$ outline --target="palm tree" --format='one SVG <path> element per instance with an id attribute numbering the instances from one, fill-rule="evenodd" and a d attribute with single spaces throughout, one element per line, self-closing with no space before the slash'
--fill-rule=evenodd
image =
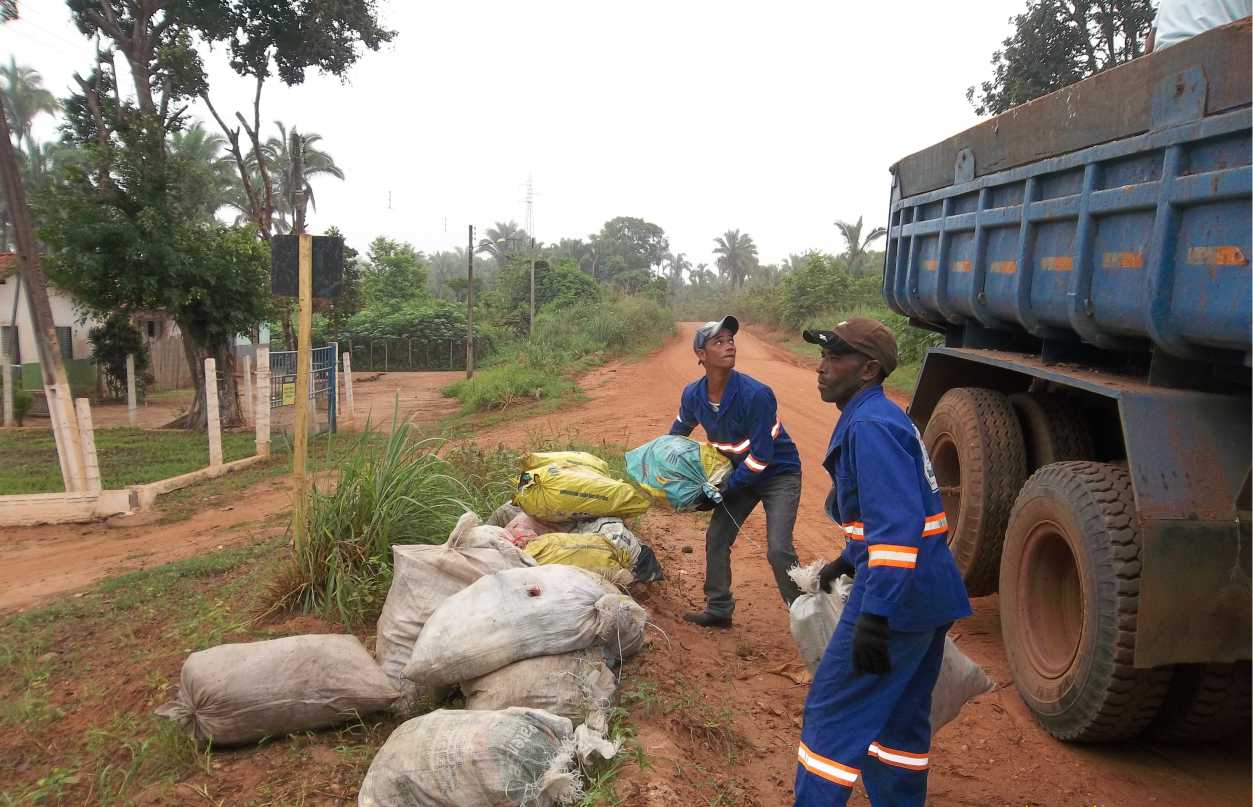
<path id="1" fill-rule="evenodd" d="M 668 251 L 664 257 L 670 278 L 671 288 L 677 288 L 683 285 L 684 273 L 692 268 L 691 262 L 687 260 L 684 253 L 675 254 Z"/>
<path id="2" fill-rule="evenodd" d="M 739 230 L 728 230 L 723 236 L 715 239 L 716 246 L 713 253 L 719 256 L 716 262 L 720 273 L 729 280 L 733 288 L 737 289 L 741 287 L 757 261 L 757 248 L 749 234 L 741 234 Z"/>
<path id="3" fill-rule="evenodd" d="M 882 227 L 875 228 L 862 239 L 861 233 L 863 226 L 863 217 L 860 217 L 854 225 L 840 220 L 834 222 L 835 226 L 839 229 L 846 242 L 846 255 L 850 269 L 856 273 L 869 244 L 887 235 L 887 230 Z"/>
<path id="4" fill-rule="evenodd" d="M 234 163 L 223 151 L 226 145 L 225 138 L 206 129 L 200 121 L 187 128 L 175 132 L 170 136 L 169 150 L 172 157 L 183 159 L 197 169 L 207 186 L 201 189 L 204 194 L 207 216 L 213 216 L 220 207 L 229 206 L 244 210 L 246 206 Z M 246 221 L 248 217 L 245 212 L 242 217 Z"/>
<path id="5" fill-rule="evenodd" d="M 24 141 L 30 141 L 33 120 L 43 113 L 54 114 L 61 106 L 51 92 L 43 88 L 42 76 L 35 69 L 17 64 L 11 55 L 9 65 L 0 65 L 0 90 L 4 96 L 9 125 L 16 138 L 15 146 L 20 150 Z"/>
<path id="6" fill-rule="evenodd" d="M 280 136 L 269 138 L 262 147 L 262 156 L 272 179 L 276 184 L 274 198 L 277 232 L 289 232 L 293 225 L 296 211 L 296 195 L 301 191 L 306 191 L 308 204 L 316 211 L 316 202 L 310 180 L 321 175 L 330 175 L 342 181 L 345 177 L 344 172 L 336 164 L 330 155 L 316 146 L 323 136 L 313 133 L 299 135 L 302 146 L 302 176 L 299 181 L 292 181 L 293 156 L 291 152 L 291 135 L 283 122 L 275 121 Z"/>
<path id="7" fill-rule="evenodd" d="M 496 260 L 497 264 L 503 267 L 512 257 L 525 251 L 530 245 L 530 237 L 515 221 L 511 220 L 507 222 L 497 222 L 491 227 L 487 228 L 475 251 L 478 253 L 491 255 Z"/>

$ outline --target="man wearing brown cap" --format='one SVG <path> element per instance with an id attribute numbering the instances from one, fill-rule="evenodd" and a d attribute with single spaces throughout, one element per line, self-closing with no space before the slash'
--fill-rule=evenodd
<path id="1" fill-rule="evenodd" d="M 847 574 L 855 581 L 833 636 L 816 671 L 806 703 L 795 786 L 795 807 L 845 805 L 857 780 L 862 777 L 872 805 L 924 805 L 929 761 L 931 693 L 939 674 L 946 632 L 952 622 L 971 613 L 962 578 L 947 546 L 947 523 L 934 474 L 918 431 L 903 410 L 885 397 L 881 384 L 897 365 L 896 340 L 886 325 L 869 318 L 851 318 L 829 330 L 804 331 L 805 340 L 822 348 L 817 384 L 822 399 L 841 409 L 823 464 L 835 484 L 825 507 L 830 518 L 842 527 L 846 542 L 840 557 L 822 569 L 819 584 L 828 592 L 834 579 Z"/>

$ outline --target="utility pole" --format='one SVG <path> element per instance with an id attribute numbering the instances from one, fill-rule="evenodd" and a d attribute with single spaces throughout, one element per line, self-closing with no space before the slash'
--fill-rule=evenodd
<path id="1" fill-rule="evenodd" d="M 528 339 L 534 331 L 535 307 L 535 240 L 531 236 L 529 253 L 530 265 L 530 313 Z"/>
<path id="2" fill-rule="evenodd" d="M 468 231 L 467 264 L 467 325 L 466 348 L 466 379 L 473 378 L 474 368 L 474 269 L 473 265 L 474 247 L 474 225 L 469 225 Z"/>
<path id="3" fill-rule="evenodd" d="M 31 221 L 10 136 L 3 97 L 0 95 L 0 175 L 15 232 L 17 265 L 20 278 L 25 281 L 29 314 L 34 328 L 45 392 L 66 492 L 86 491 L 86 466 L 79 435 L 78 422 L 68 379 L 62 359 L 47 291 L 47 281 L 41 269 Z"/>

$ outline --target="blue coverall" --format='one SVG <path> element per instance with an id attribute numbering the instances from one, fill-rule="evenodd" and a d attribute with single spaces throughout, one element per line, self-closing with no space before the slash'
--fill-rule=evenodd
<path id="1" fill-rule="evenodd" d="M 880 385 L 861 390 L 843 409 L 823 462 L 835 485 L 827 505 L 828 515 L 844 527 L 847 542 L 842 555 L 856 566 L 854 585 L 833 637 L 819 665 L 806 702 L 795 786 L 795 807 L 832 807 L 846 803 L 858 778 L 862 777 L 872 805 L 899 807 L 925 804 L 930 738 L 930 703 L 942 659 L 945 633 L 952 622 L 972 613 L 961 576 L 947 545 L 947 522 L 931 465 L 917 429 L 901 409 L 886 398 Z M 862 611 L 888 619 L 891 670 L 883 675 L 857 673 L 852 664 L 853 629 Z"/>

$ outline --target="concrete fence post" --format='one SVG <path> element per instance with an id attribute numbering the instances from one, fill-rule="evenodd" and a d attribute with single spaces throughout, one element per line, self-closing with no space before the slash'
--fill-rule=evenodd
<path id="1" fill-rule="evenodd" d="M 128 422 L 131 427 L 137 426 L 137 401 L 135 371 L 135 363 L 133 354 L 127 354 L 126 363 L 127 402 L 128 410 Z"/>
<path id="2" fill-rule="evenodd" d="M 257 351 L 257 369 L 254 424 L 255 430 L 256 454 L 263 457 L 268 457 L 270 453 L 270 400 L 271 388 L 269 358 L 269 348 L 265 346 L 258 346 Z"/>
<path id="3" fill-rule="evenodd" d="M 348 418 L 355 420 L 355 412 L 353 386 L 351 363 L 351 353 L 345 353 L 343 356 L 343 372 Z"/>
<path id="4" fill-rule="evenodd" d="M 83 454 L 85 479 L 85 492 L 91 495 L 97 495 L 101 492 L 102 486 L 97 453 L 94 438 L 94 429 L 88 398 L 78 398 L 75 403 L 80 442 Z"/>
<path id="5" fill-rule="evenodd" d="M 12 378 L 12 367 L 9 356 L 5 353 L 0 353 L 0 383 L 2 383 L 3 409 L 3 426 L 10 427 L 16 425 L 14 403 L 14 386 Z"/>
<path id="6" fill-rule="evenodd" d="M 253 382 L 251 370 L 251 357 L 246 355 L 242 359 L 243 395 L 244 400 L 243 417 L 245 424 L 252 422 L 255 416 L 254 400 L 253 395 Z"/>
<path id="7" fill-rule="evenodd" d="M 223 463 L 216 364 L 214 358 L 205 358 L 204 363 L 207 425 L 209 448 L 209 464 L 212 468 Z"/>

